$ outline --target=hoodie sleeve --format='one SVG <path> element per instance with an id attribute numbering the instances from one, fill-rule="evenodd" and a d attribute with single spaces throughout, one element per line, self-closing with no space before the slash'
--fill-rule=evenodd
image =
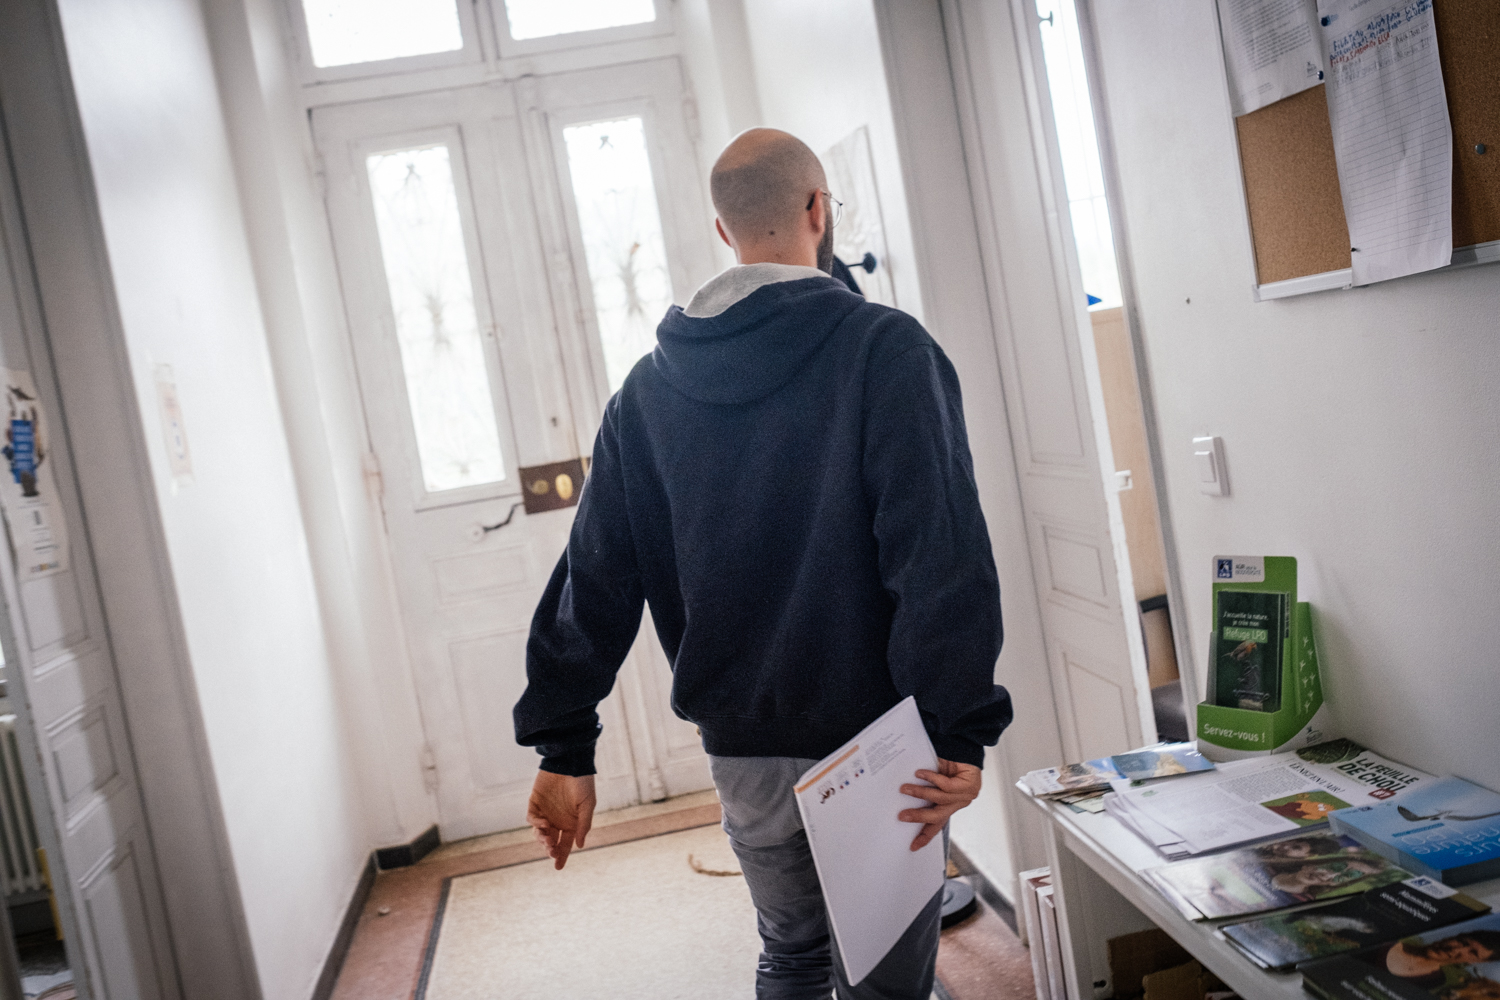
<path id="1" fill-rule="evenodd" d="M 894 685 L 902 696 L 914 695 L 939 757 L 982 767 L 984 747 L 995 744 L 1012 717 L 1010 696 L 992 680 L 1003 637 L 998 579 L 973 472 L 956 372 L 938 345 L 918 329 L 920 340 L 902 338 L 908 346 L 872 359 L 867 375 L 864 460 L 865 488 L 873 510 L 881 579 L 894 604 L 887 658 Z"/>
<path id="2" fill-rule="evenodd" d="M 590 471 L 579 500 L 567 548 L 555 568 L 533 618 L 527 649 L 527 687 L 512 713 L 518 744 L 535 747 L 542 756 L 541 770 L 572 776 L 593 775 L 595 743 L 601 730 L 596 706 L 609 694 L 619 668 L 639 631 L 644 599 L 625 503 L 617 430 L 618 398 L 608 406 L 596 441 Z"/>

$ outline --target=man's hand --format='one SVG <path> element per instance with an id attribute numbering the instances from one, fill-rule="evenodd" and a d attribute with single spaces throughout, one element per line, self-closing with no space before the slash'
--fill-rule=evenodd
<path id="1" fill-rule="evenodd" d="M 924 824 L 909 848 L 917 852 L 939 834 L 948 820 L 954 813 L 970 804 L 979 795 L 983 772 L 976 766 L 939 759 L 939 771 L 919 770 L 915 772 L 915 777 L 930 784 L 926 785 L 909 784 L 901 786 L 901 793 L 930 802 L 931 808 L 902 810 L 898 815 L 899 821 Z"/>
<path id="2" fill-rule="evenodd" d="M 594 776 L 573 777 L 538 770 L 527 808 L 527 822 L 534 827 L 536 838 L 547 847 L 548 855 L 555 861 L 555 869 L 561 870 L 575 845 L 581 849 L 591 826 L 596 802 Z"/>

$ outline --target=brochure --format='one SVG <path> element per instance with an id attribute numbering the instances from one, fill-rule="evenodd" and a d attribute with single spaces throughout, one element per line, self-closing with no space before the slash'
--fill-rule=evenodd
<path id="1" fill-rule="evenodd" d="M 1135 781 L 1166 777 L 1213 769 L 1215 764 L 1198 753 L 1195 742 L 1181 742 L 1124 754 L 1117 754 L 1110 758 L 1121 777 Z"/>
<path id="2" fill-rule="evenodd" d="M 1385 945 L 1308 964 L 1303 969 L 1305 988 L 1327 1000 L 1493 1000 L 1500 995 L 1500 915 L 1492 914 Z"/>
<path id="3" fill-rule="evenodd" d="M 1110 781 L 1122 776 L 1110 758 L 1106 757 L 1077 764 L 1069 764 L 1030 772 L 1021 779 L 1030 791 L 1038 797 L 1058 797 L 1064 795 L 1108 789 Z"/>
<path id="4" fill-rule="evenodd" d="M 1424 875 L 1312 909 L 1273 915 L 1224 927 L 1222 934 L 1261 967 L 1277 970 L 1290 968 L 1295 964 L 1389 942 L 1473 918 L 1490 910 L 1489 906 Z"/>
<path id="5" fill-rule="evenodd" d="M 1398 801 L 1432 776 L 1388 760 L 1348 740 L 1336 740 L 1289 753 L 1222 763 L 1213 771 L 1183 776 L 1171 781 L 1117 791 L 1105 804 L 1109 812 L 1169 857 L 1213 851 L 1325 823 L 1331 811 L 1374 802 Z M 1177 838 L 1164 843 L 1158 828 Z M 1144 833 L 1150 823 L 1153 834 Z"/>
<path id="6" fill-rule="evenodd" d="M 1247 915 L 1354 894 L 1409 879 L 1411 875 L 1351 839 L 1319 831 L 1202 858 L 1190 858 L 1140 873 L 1188 919 L 1215 919 Z"/>
<path id="7" fill-rule="evenodd" d="M 1335 830 L 1350 836 L 1398 864 L 1451 885 L 1462 885 L 1500 876 L 1500 794 L 1455 777 L 1434 780 L 1401 800 L 1340 811 L 1329 817 Z"/>
<path id="8" fill-rule="evenodd" d="M 1289 594 L 1284 592 L 1226 590 L 1216 593 L 1216 703 L 1221 706 L 1275 713 L 1280 707 L 1284 643 L 1289 633 Z"/>

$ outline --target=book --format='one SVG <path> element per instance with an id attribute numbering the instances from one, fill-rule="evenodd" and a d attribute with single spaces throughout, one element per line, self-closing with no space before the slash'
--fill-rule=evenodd
<path id="1" fill-rule="evenodd" d="M 1321 831 L 1300 834 L 1225 853 L 1178 861 L 1139 873 L 1188 919 L 1217 919 L 1249 915 L 1363 892 L 1411 878 L 1410 874 L 1352 839 Z"/>
<path id="2" fill-rule="evenodd" d="M 1215 768 L 1214 763 L 1198 753 L 1195 742 L 1181 742 L 1112 756 L 1110 760 L 1123 778 L 1136 781 L 1180 775 Z"/>
<path id="3" fill-rule="evenodd" d="M 1495 1000 L 1500 997 L 1500 915 L 1492 914 L 1368 949 L 1313 962 L 1302 967 L 1304 987 L 1325 1000 Z"/>
<path id="4" fill-rule="evenodd" d="M 1281 971 L 1303 962 L 1403 939 L 1433 929 L 1471 919 L 1489 911 L 1491 907 L 1426 876 L 1419 876 L 1311 909 L 1276 914 L 1222 927 L 1223 935 L 1261 967 Z"/>
<path id="5" fill-rule="evenodd" d="M 1330 814 L 1330 823 L 1337 832 L 1351 837 L 1403 867 L 1451 885 L 1463 885 L 1500 876 L 1500 794 L 1453 776 L 1426 784 L 1402 800 L 1342 810 Z"/>
<path id="6" fill-rule="evenodd" d="M 1275 713 L 1280 707 L 1283 652 L 1289 628 L 1289 595 L 1284 592 L 1225 590 L 1216 593 L 1215 701 L 1220 706 Z"/>

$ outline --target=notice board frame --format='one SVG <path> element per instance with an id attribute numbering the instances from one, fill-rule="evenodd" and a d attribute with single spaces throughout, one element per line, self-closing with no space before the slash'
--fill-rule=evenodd
<path id="1" fill-rule="evenodd" d="M 1340 191 L 1323 83 L 1234 120 L 1256 275 L 1254 298 L 1259 301 L 1353 286 L 1348 233 Z M 1453 212 L 1454 252 L 1449 268 L 1500 261 L 1500 58 L 1500 3 L 1493 0 L 1433 0 L 1440 58 L 1455 143 Z M 1475 152 L 1482 143 L 1486 153 Z"/>

